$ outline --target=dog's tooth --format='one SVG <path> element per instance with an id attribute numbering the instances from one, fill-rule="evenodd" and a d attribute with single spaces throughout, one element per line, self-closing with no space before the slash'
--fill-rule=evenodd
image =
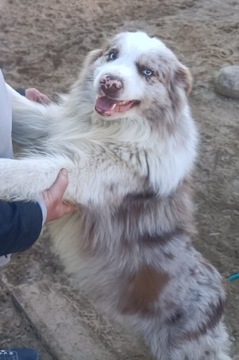
<path id="1" fill-rule="evenodd" d="M 111 109 L 112 110 L 114 110 L 116 106 L 116 102 L 115 105 L 114 103 Z"/>

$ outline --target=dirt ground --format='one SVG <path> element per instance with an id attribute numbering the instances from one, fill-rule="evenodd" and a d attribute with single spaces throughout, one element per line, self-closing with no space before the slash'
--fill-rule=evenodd
<path id="1" fill-rule="evenodd" d="M 198 124 L 201 135 L 200 153 L 194 179 L 198 235 L 196 241 L 197 248 L 212 261 L 224 276 L 239 270 L 239 109 L 239 100 L 232 100 L 221 97 L 214 93 L 213 82 L 214 74 L 224 65 L 239 64 L 239 0 L 126 0 L 122 1 L 90 0 L 0 0 L 0 65 L 8 82 L 14 86 L 34 86 L 51 96 L 60 91 L 66 91 L 76 77 L 83 59 L 88 51 L 99 46 L 105 38 L 123 29 L 142 29 L 158 35 L 174 50 L 179 57 L 191 70 L 194 80 L 194 85 L 190 100 L 193 114 Z M 47 245 L 47 241 L 43 239 L 41 243 L 35 246 L 25 254 L 16 256 L 10 269 L 3 271 L 12 284 L 23 282 L 32 282 L 40 277 L 51 276 L 54 281 L 61 282 L 66 281 Z M 235 351 L 239 354 L 239 280 L 228 285 L 228 297 L 226 318 L 234 344 Z M 11 330 L 11 335 L 0 335 L 0 343 L 10 344 L 14 335 L 17 343 L 21 343 L 21 324 L 19 319 L 17 327 Z M 0 295 L 0 315 L 10 310 L 10 298 L 5 294 Z M 30 342 L 28 333 L 23 340 Z M 38 264 L 37 271 L 32 264 Z M 24 327 L 29 331 L 27 322 Z M 35 340 L 30 340 L 33 347 Z"/>

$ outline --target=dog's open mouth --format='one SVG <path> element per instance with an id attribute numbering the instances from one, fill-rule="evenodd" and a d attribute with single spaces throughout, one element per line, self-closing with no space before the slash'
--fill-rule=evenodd
<path id="1" fill-rule="evenodd" d="M 102 95 L 104 96 L 99 96 L 96 101 L 95 108 L 96 111 L 102 115 L 107 116 L 111 116 L 111 115 L 127 111 L 129 110 L 140 102 L 136 100 L 126 101 L 122 101 L 107 97 L 108 96 Z"/>

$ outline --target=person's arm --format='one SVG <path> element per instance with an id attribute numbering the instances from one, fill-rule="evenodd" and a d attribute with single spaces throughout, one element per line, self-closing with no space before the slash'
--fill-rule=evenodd
<path id="1" fill-rule="evenodd" d="M 59 173 L 55 181 L 51 187 L 43 192 L 43 204 L 32 202 L 26 202 L 22 201 L 10 202 L 0 201 L 0 256 L 12 253 L 24 251 L 30 247 L 38 238 L 41 232 L 42 226 L 44 221 L 49 222 L 60 218 L 64 215 L 74 212 L 76 209 L 73 204 L 64 203 L 62 200 L 64 193 L 68 185 L 68 172 L 64 169 L 59 172 Z M 46 210 L 46 219 L 43 218 L 44 214 L 44 206 Z"/>
<path id="2" fill-rule="evenodd" d="M 28 89 L 21 88 L 17 88 L 15 89 L 20 95 L 24 96 L 30 100 L 43 104 L 48 104 L 51 102 L 48 96 L 40 92 L 38 89 L 34 88 L 26 88 Z"/>
<path id="3" fill-rule="evenodd" d="M 0 256 L 6 254 L 24 251 L 32 245 L 36 241 L 40 234 L 42 227 L 42 211 L 40 206 L 38 203 L 30 202 L 13 202 L 11 203 L 3 201 L 0 201 Z"/>

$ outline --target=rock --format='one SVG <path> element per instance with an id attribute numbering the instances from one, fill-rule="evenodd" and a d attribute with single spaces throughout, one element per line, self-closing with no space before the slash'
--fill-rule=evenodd
<path id="1" fill-rule="evenodd" d="M 233 65 L 235 66 L 228 66 L 221 69 L 216 76 L 215 81 L 215 91 L 220 94 L 228 97 L 235 98 L 239 98 L 239 66 Z"/>

